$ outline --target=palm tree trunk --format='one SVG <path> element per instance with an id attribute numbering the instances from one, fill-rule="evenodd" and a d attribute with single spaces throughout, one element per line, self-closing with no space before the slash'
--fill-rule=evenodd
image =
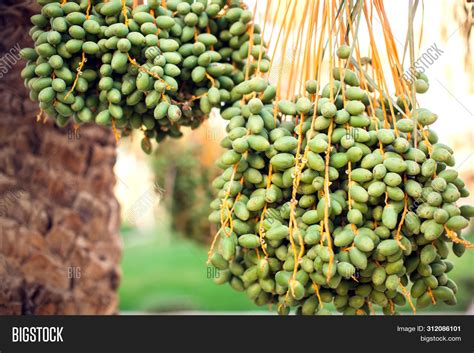
<path id="1" fill-rule="evenodd" d="M 116 314 L 118 302 L 117 291 L 120 275 L 121 244 L 119 234 L 119 206 L 113 192 L 115 181 L 113 170 L 116 158 L 115 141 L 111 131 L 95 126 L 84 126 L 76 130 L 72 127 L 61 129 L 50 123 L 36 123 L 37 104 L 30 101 L 19 74 L 25 63 L 8 61 L 8 71 L 0 79 L 0 314 Z M 30 26 L 29 18 L 37 9 L 35 1 L 19 0 L 4 0 L 0 6 L 0 31 L 2 38 L 0 45 L 0 59 L 8 53 L 19 61 L 16 48 L 31 45 L 28 33 Z"/>

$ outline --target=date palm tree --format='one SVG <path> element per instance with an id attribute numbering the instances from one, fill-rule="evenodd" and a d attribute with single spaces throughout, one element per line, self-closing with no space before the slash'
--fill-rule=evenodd
<path id="1" fill-rule="evenodd" d="M 20 47 L 31 46 L 28 30 L 31 26 L 29 17 L 38 10 L 35 0 L 3 0 L 0 4 L 0 143 L 0 314 L 114 314 L 117 310 L 117 292 L 120 276 L 119 262 L 121 257 L 121 244 L 119 236 L 119 206 L 113 192 L 115 181 L 113 170 L 116 158 L 115 141 L 111 131 L 94 126 L 84 126 L 77 129 L 71 126 L 61 129 L 50 122 L 36 122 L 37 104 L 29 100 L 20 75 L 24 63 L 20 61 L 18 51 Z"/>

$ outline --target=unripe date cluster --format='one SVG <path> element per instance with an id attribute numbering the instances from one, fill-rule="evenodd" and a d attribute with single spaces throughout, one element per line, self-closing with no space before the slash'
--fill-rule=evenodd
<path id="1" fill-rule="evenodd" d="M 288 314 L 293 307 L 297 313 L 322 315 L 330 313 L 324 305 L 332 303 L 339 312 L 351 315 L 371 313 L 375 306 L 381 307 L 385 314 L 395 314 L 398 306 L 406 305 L 408 296 L 417 308 L 423 308 L 437 302 L 455 305 L 457 286 L 448 276 L 454 265 L 447 259 L 451 252 L 461 257 L 465 250 L 461 230 L 467 227 L 474 212 L 473 206 L 457 207 L 456 202 L 469 194 L 454 167 L 453 150 L 440 142 L 430 126 L 438 117 L 424 107 L 411 110 L 409 118 L 398 114 L 392 119 L 389 101 L 374 100 L 372 93 L 361 88 L 359 74 L 348 69 L 334 68 L 333 82 L 319 90 L 317 81 L 308 81 L 306 85 L 307 95 L 291 100 L 275 101 L 275 88 L 256 78 L 237 87 L 248 98 L 245 103 L 239 102 L 223 111 L 222 116 L 229 121 L 222 145 L 227 150 L 217 162 L 224 172 L 213 183 L 219 195 L 211 204 L 213 211 L 209 218 L 220 227 L 215 247 L 209 261 L 221 271 L 217 283 L 229 283 L 235 290 L 244 292 L 258 305 L 277 304 L 279 314 Z M 398 105 L 402 106 L 404 97 L 398 97 Z M 419 124 L 418 131 L 414 131 L 414 123 Z M 417 133 L 417 147 L 413 141 Z"/>
<path id="2" fill-rule="evenodd" d="M 244 8 L 240 1 L 210 0 L 187 1 L 167 0 L 164 5 L 160 0 L 132 8 L 132 1 L 113 0 L 107 2 L 94 0 L 79 0 L 63 2 L 56 0 L 37 0 L 42 7 L 41 13 L 32 17 L 33 28 L 30 33 L 34 41 L 34 48 L 24 48 L 21 53 L 28 63 L 22 73 L 32 99 L 39 102 L 40 108 L 62 126 L 72 117 L 76 123 L 94 122 L 101 125 L 112 125 L 128 134 L 133 129 L 144 130 L 145 137 L 142 146 L 147 153 L 151 150 L 150 139 L 163 140 L 166 136 L 179 137 L 183 126 L 197 128 L 213 107 L 219 108 L 231 105 L 241 97 L 234 90 L 235 86 L 244 81 L 246 72 L 251 78 L 257 68 L 257 60 L 247 60 L 250 55 L 259 60 L 260 73 L 268 71 L 269 65 L 258 25 L 252 25 L 252 13 Z M 252 33 L 251 50 L 249 40 Z"/>

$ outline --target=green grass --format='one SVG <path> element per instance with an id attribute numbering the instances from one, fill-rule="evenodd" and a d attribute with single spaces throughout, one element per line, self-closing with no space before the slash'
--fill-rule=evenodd
<path id="1" fill-rule="evenodd" d="M 120 310 L 125 311 L 161 312 L 189 310 L 198 311 L 261 311 L 266 312 L 267 308 L 258 307 L 251 302 L 244 293 L 236 292 L 227 285 L 219 286 L 213 283 L 212 279 L 207 277 L 207 248 L 163 229 L 156 229 L 141 233 L 131 229 L 123 229 L 122 234 L 125 246 L 122 264 L 123 277 L 121 286 L 119 290 L 120 300 Z M 458 303 L 454 306 L 449 306 L 442 304 L 423 309 L 422 312 L 447 312 L 451 311 L 460 312 L 465 311 L 474 297 L 474 250 L 467 250 L 462 259 L 451 255 L 450 260 L 456 264 L 449 277 L 455 281 L 459 288 L 457 295 Z M 412 311 L 408 305 L 400 310 L 406 312 Z M 474 237 L 471 235 L 468 239 L 472 242 Z"/>
<path id="2" fill-rule="evenodd" d="M 120 310 L 125 311 L 141 311 L 158 312 L 180 310 L 219 311 L 246 311 L 265 310 L 254 305 L 245 294 L 236 292 L 227 285 L 219 286 L 213 283 L 212 278 L 208 278 L 206 262 L 207 258 L 207 248 L 191 241 L 183 239 L 175 234 L 164 235 L 163 230 L 156 229 L 142 234 L 132 230 L 122 231 L 125 246 L 122 264 L 123 277 L 121 286 L 119 290 L 120 300 Z M 169 242 L 165 241 L 168 236 Z"/>

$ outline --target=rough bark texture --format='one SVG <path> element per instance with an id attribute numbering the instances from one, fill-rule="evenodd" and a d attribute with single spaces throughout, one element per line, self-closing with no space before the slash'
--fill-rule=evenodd
<path id="1" fill-rule="evenodd" d="M 27 92 L 19 75 L 24 63 L 20 61 L 0 80 L 0 314 L 116 314 L 118 301 L 117 292 L 120 276 L 121 244 L 119 234 L 119 207 L 113 192 L 115 181 L 113 170 L 116 158 L 115 141 L 112 133 L 108 130 L 93 126 L 83 126 L 77 131 L 70 127 L 61 129 L 50 123 L 36 123 L 37 104 L 29 101 Z M 19 43 L 22 47 L 30 45 L 27 33 L 30 27 L 29 18 L 35 9 L 34 1 L 18 1 L 11 0 L 0 3 L 0 31 L 2 38 L 0 45 L 0 57 Z"/>

